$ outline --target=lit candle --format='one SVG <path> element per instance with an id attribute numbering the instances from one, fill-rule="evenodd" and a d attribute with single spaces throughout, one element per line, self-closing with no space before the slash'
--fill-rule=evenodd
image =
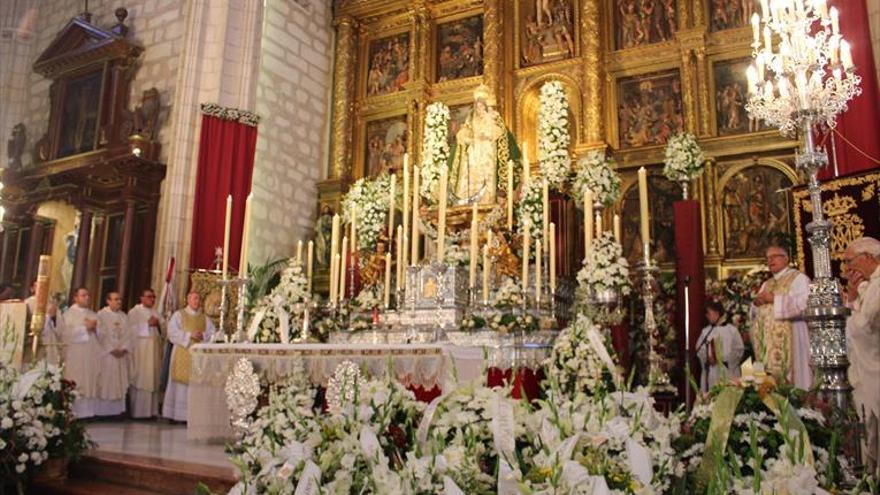
<path id="1" fill-rule="evenodd" d="M 508 160 L 507 189 L 507 230 L 513 232 L 513 207 L 514 185 L 514 177 L 513 179 L 514 167 L 513 160 Z"/>
<path id="2" fill-rule="evenodd" d="M 523 236 L 522 257 L 522 272 L 521 276 L 522 284 L 522 291 L 523 295 L 527 294 L 529 282 L 529 270 L 530 244 L 530 236 L 529 227 L 528 224 L 524 230 Z"/>
<path id="3" fill-rule="evenodd" d="M 478 210 L 477 203 L 473 203 L 472 214 L 470 237 L 470 246 L 469 253 L 470 257 L 469 274 L 469 283 L 468 287 L 472 289 L 476 287 L 476 278 L 478 259 Z"/>
<path id="4" fill-rule="evenodd" d="M 339 273 L 339 286 L 338 298 L 340 302 L 346 298 L 346 277 L 348 258 L 347 254 L 348 248 L 348 237 L 344 235 L 341 245 L 341 257 Z"/>
<path id="5" fill-rule="evenodd" d="M 549 219 L 550 215 L 549 200 L 549 186 L 546 177 L 543 181 L 542 196 L 542 236 L 545 240 L 547 238 L 549 230 Z"/>
<path id="6" fill-rule="evenodd" d="M 814 6 L 817 11 L 818 11 L 820 18 L 824 20 L 828 18 L 828 10 L 826 0 L 813 0 Z"/>
<path id="7" fill-rule="evenodd" d="M 535 273 L 535 298 L 536 304 L 540 304 L 542 288 L 542 259 L 543 255 L 542 250 L 542 241 L 538 238 L 535 243 L 536 268 Z"/>
<path id="8" fill-rule="evenodd" d="M 760 18 L 758 14 L 754 13 L 751 18 L 751 22 L 753 30 L 754 44 L 756 45 L 760 45 Z"/>
<path id="9" fill-rule="evenodd" d="M 394 232 L 394 217 L 396 198 L 396 175 L 391 173 L 390 180 L 389 209 L 388 210 L 388 230 L 387 237 L 389 241 L 393 238 Z"/>
<path id="10" fill-rule="evenodd" d="M 613 219 L 613 232 L 615 240 L 619 243 L 621 242 L 621 226 L 620 217 L 618 214 L 614 214 Z"/>
<path id="11" fill-rule="evenodd" d="M 767 19 L 769 14 L 769 4 L 768 0 L 761 0 L 762 16 L 765 19 Z"/>
<path id="12" fill-rule="evenodd" d="M 239 273 L 241 278 L 247 278 L 248 272 L 248 259 L 249 249 L 250 227 L 250 213 L 252 201 L 252 193 L 249 193 L 246 199 L 245 206 L 245 212 L 243 229 L 239 265 Z"/>
<path id="13" fill-rule="evenodd" d="M 839 35 L 839 15 L 837 7 L 831 7 L 829 11 L 831 21 L 832 29 L 832 33 L 835 35 Z"/>
<path id="14" fill-rule="evenodd" d="M 330 253 L 331 261 L 330 288 L 330 299 L 331 303 L 335 303 L 337 299 L 338 279 L 338 256 L 340 229 L 340 218 L 339 214 L 334 214 L 332 221 L 331 238 L 331 249 Z"/>
<path id="15" fill-rule="evenodd" d="M 222 267 L 222 276 L 223 280 L 227 280 L 228 270 L 229 252 L 231 229 L 232 196 L 228 195 L 226 203 L 225 212 L 224 237 Z"/>
<path id="16" fill-rule="evenodd" d="M 307 246 L 307 264 L 306 268 L 307 276 L 307 294 L 311 295 L 312 291 L 313 266 L 314 248 L 314 242 L 310 240 Z"/>
<path id="17" fill-rule="evenodd" d="M 585 256 L 591 246 L 593 238 L 594 221 L 593 214 L 593 192 L 587 188 L 584 193 L 584 224 L 585 246 Z"/>
<path id="18" fill-rule="evenodd" d="M 437 232 L 437 260 L 442 263 L 445 258 L 445 245 L 446 223 L 447 199 L 448 170 L 444 165 L 441 169 L 439 184 L 439 214 Z"/>
<path id="19" fill-rule="evenodd" d="M 601 237 L 604 231 L 603 226 L 603 221 L 601 212 L 596 212 L 595 227 L 596 225 L 596 238 L 597 238 Z"/>
<path id="20" fill-rule="evenodd" d="M 405 153 L 403 160 L 403 194 L 402 217 L 402 229 L 404 233 L 408 233 L 409 217 L 409 207 L 410 199 L 409 192 L 410 178 L 408 153 Z M 406 257 L 408 253 L 405 242 L 402 246 L 401 251 L 403 255 L 402 260 L 402 265 L 406 267 Z M 398 239 L 402 240 L 403 238 L 399 236 Z"/>
<path id="21" fill-rule="evenodd" d="M 489 278 L 491 267 L 491 261 L 489 255 L 489 245 L 487 244 L 483 246 L 483 272 L 482 287 L 483 299 L 484 305 L 488 305 L 489 297 Z"/>
<path id="22" fill-rule="evenodd" d="M 387 309 L 390 305 L 390 297 L 391 275 L 391 268 L 392 260 L 390 252 L 386 254 L 385 259 L 384 300 L 384 307 Z"/>
<path id="23" fill-rule="evenodd" d="M 550 254 L 549 259 L 549 281 L 551 294 L 555 294 L 556 288 L 556 227 L 555 223 L 550 223 L 549 232 L 550 230 L 549 243 L 549 250 Z"/>
<path id="24" fill-rule="evenodd" d="M 649 228 L 648 199 L 647 176 L 646 171 L 644 167 L 640 167 L 638 174 L 639 195 L 640 215 L 640 227 L 641 239 L 643 244 L 645 260 L 649 260 L 649 247 L 650 239 Z"/>
<path id="25" fill-rule="evenodd" d="M 411 256 L 409 261 L 411 265 L 416 265 L 419 260 L 419 190 L 420 170 L 418 166 L 413 166 L 413 181 L 412 204 L 412 233 L 409 240 L 411 244 Z"/>
<path id="26" fill-rule="evenodd" d="M 530 179 L 530 165 L 528 160 L 527 151 L 527 142 L 524 142 L 522 149 L 522 160 L 523 168 L 522 172 L 523 180 L 523 188 L 529 185 Z"/>
<path id="27" fill-rule="evenodd" d="M 845 40 L 840 40 L 840 56 L 841 62 L 845 70 L 849 70 L 853 68 L 853 61 L 852 57 L 850 44 Z"/>

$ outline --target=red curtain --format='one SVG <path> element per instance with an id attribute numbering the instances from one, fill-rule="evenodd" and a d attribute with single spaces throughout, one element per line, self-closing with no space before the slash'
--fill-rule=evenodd
<path id="1" fill-rule="evenodd" d="M 681 200 L 674 202 L 675 253 L 676 257 L 676 311 L 678 354 L 678 368 L 671 378 L 677 381 L 681 400 L 685 398 L 685 387 L 689 386 L 689 379 L 685 374 L 685 320 L 689 321 L 689 354 L 690 372 L 692 376 L 700 376 L 695 351 L 695 345 L 704 322 L 705 288 L 704 254 L 702 246 L 702 232 L 699 200 Z M 684 291 L 686 279 L 688 283 L 689 301 L 689 314 L 685 314 Z"/>
<path id="2" fill-rule="evenodd" d="M 871 40 L 866 0 L 829 0 L 829 6 L 836 6 L 840 12 L 840 29 L 843 36 L 850 44 L 856 71 L 861 78 L 862 94 L 850 101 L 846 112 L 839 116 L 836 132 L 834 136 L 838 171 L 841 176 L 880 167 L 876 160 L 880 160 L 880 97 Z M 835 176 L 833 163 L 820 173 L 820 178 L 824 180 Z M 825 146 L 830 156 L 832 152 L 831 136 L 826 138 Z"/>
<path id="3" fill-rule="evenodd" d="M 211 269 L 215 256 L 215 248 L 223 246 L 225 205 L 227 196 L 231 194 L 233 199 L 229 261 L 230 267 L 237 268 L 240 254 L 245 202 L 251 188 L 257 132 L 257 127 L 208 115 L 203 115 L 199 150 L 197 180 L 193 212 L 192 244 L 191 249 L 190 268 Z"/>

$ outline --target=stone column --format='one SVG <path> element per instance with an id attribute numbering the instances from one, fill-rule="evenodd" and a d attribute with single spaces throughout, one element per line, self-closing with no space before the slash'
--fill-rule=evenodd
<path id="1" fill-rule="evenodd" d="M 92 225 L 92 212 L 87 210 L 83 209 L 81 213 L 74 267 L 71 286 L 71 294 L 78 288 L 85 285 L 88 266 Z"/>
<path id="2" fill-rule="evenodd" d="M 341 16 L 335 20 L 336 35 L 333 106 L 332 137 L 332 146 L 330 156 L 330 167 L 328 179 L 335 180 L 348 178 L 351 174 L 351 167 L 352 112 L 355 84 L 355 66 L 357 45 L 356 28 L 356 20 L 350 16 Z"/>
<path id="3" fill-rule="evenodd" d="M 599 0 L 584 0 L 581 15 L 581 48 L 584 65 L 584 89 L 585 93 L 584 112 L 584 130 L 583 135 L 586 142 L 591 147 L 604 145 L 606 140 L 603 98 L 604 90 L 604 73 L 601 20 Z"/>
<path id="4" fill-rule="evenodd" d="M 500 13 L 500 5 L 499 0 L 486 0 L 484 9 L 483 20 L 483 71 L 485 83 L 496 97 L 500 99 L 501 93 L 501 80 L 500 82 L 502 64 L 501 41 L 502 32 L 501 25 L 502 19 Z"/>
<path id="5" fill-rule="evenodd" d="M 126 202 L 123 224 L 122 242 L 120 252 L 120 259 L 118 268 L 117 283 L 117 290 L 124 302 L 126 296 L 131 268 L 131 254 L 136 208 L 136 204 L 134 199 L 128 198 Z"/>

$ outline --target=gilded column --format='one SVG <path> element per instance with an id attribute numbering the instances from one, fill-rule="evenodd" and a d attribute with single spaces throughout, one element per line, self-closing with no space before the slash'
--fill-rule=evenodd
<path id="1" fill-rule="evenodd" d="M 705 191 L 706 219 L 707 241 L 707 257 L 711 259 L 714 258 L 720 258 L 720 254 L 718 246 L 718 240 L 721 234 L 718 224 L 719 224 L 718 213 L 721 207 L 717 201 L 717 164 L 715 158 L 708 158 L 706 166 L 706 171 L 703 175 Z"/>
<path id="2" fill-rule="evenodd" d="M 701 26 L 706 24 L 706 15 L 705 17 L 706 9 L 703 0 L 693 0 L 694 26 Z"/>
<path id="3" fill-rule="evenodd" d="M 352 113 L 355 81 L 356 22 L 351 16 L 342 16 L 335 20 L 336 34 L 333 105 L 332 144 L 329 179 L 346 179 L 351 173 L 351 161 Z"/>
<path id="4" fill-rule="evenodd" d="M 690 2 L 686 0 L 679 0 L 677 4 L 678 8 L 678 19 L 677 26 L 679 31 L 687 29 L 691 27 L 690 10 Z"/>
<path id="5" fill-rule="evenodd" d="M 690 133 L 696 134 L 697 130 L 696 115 L 697 111 L 694 90 L 696 84 L 692 62 L 693 48 L 682 48 L 682 55 L 681 73 L 683 96 L 684 100 L 683 105 L 685 116 L 685 130 Z"/>
<path id="6" fill-rule="evenodd" d="M 602 96 L 604 92 L 604 69 L 601 39 L 600 0 L 584 0 L 581 15 L 581 46 L 584 65 L 584 90 L 585 94 L 584 115 L 584 136 L 586 143 L 593 146 L 605 143 L 604 113 Z"/>
<path id="7" fill-rule="evenodd" d="M 501 17 L 499 11 L 499 0 L 486 0 L 484 13 L 483 70 L 485 84 L 490 88 L 492 92 L 496 97 L 500 97 L 500 81 L 502 61 L 503 56 L 500 49 L 502 32 L 501 27 Z"/>
<path id="8" fill-rule="evenodd" d="M 710 89 L 710 79 L 712 76 L 709 71 L 705 46 L 695 48 L 699 97 L 699 110 L 701 119 L 700 126 L 700 136 L 708 136 L 711 134 Z"/>

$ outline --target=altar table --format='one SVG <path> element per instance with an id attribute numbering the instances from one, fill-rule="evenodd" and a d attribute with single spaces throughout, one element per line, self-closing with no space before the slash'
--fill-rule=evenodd
<path id="1" fill-rule="evenodd" d="M 509 370 L 517 359 L 520 367 L 537 368 L 550 352 L 548 346 L 532 346 L 516 349 L 508 347 L 459 346 L 448 344 L 196 344 L 190 350 L 193 360 L 188 395 L 188 439 L 202 441 L 226 441 L 232 438 L 224 387 L 227 376 L 231 373 L 236 362 L 243 357 L 249 359 L 264 383 L 277 383 L 293 372 L 304 371 L 313 385 L 325 386 L 339 364 L 346 360 L 356 363 L 372 378 L 384 378 L 390 376 L 407 387 L 448 390 L 456 383 L 484 382 L 489 368 Z"/>

